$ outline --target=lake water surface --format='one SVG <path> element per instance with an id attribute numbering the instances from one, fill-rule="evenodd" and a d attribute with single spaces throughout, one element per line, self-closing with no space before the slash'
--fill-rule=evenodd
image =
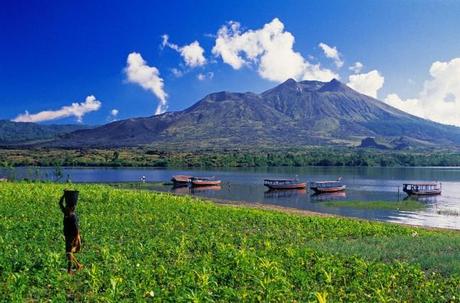
<path id="1" fill-rule="evenodd" d="M 74 182 L 128 182 L 139 181 L 142 176 L 146 177 L 147 182 L 159 181 L 166 182 L 170 180 L 173 175 L 180 174 L 199 176 L 215 176 L 223 181 L 222 187 L 213 188 L 191 189 L 186 187 L 180 188 L 174 188 L 169 185 L 157 184 L 151 187 L 155 190 L 208 197 L 218 199 L 267 204 L 368 219 L 428 226 L 460 229 L 460 168 L 366 168 L 344 167 L 283 167 L 279 168 L 201 169 L 125 168 L 63 168 L 63 180 L 69 178 Z M 422 198 L 422 202 L 426 204 L 426 208 L 419 211 L 409 211 L 356 209 L 340 207 L 327 207 L 324 201 L 333 200 L 343 201 L 350 200 L 375 201 L 385 201 L 389 203 L 404 199 L 406 195 L 402 192 L 402 184 L 406 182 L 422 182 L 424 181 L 438 181 L 442 183 L 443 192 L 441 196 Z M 301 180 L 311 181 L 326 180 L 336 180 L 340 175 L 347 186 L 347 193 L 335 194 L 313 195 L 308 191 L 268 191 L 263 185 L 263 178 L 288 178 L 297 176 Z M 53 168 L 17 168 L 14 172 L 17 178 L 42 179 L 53 179 L 55 174 Z M 0 169 L 0 176 L 13 173 L 11 171 Z"/>

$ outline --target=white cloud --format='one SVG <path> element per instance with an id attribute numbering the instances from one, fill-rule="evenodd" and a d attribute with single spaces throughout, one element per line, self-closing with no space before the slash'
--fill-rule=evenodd
<path id="1" fill-rule="evenodd" d="M 205 74 L 204 73 L 200 73 L 197 75 L 197 79 L 201 81 L 203 81 L 207 79 L 211 80 L 214 76 L 214 73 L 213 72 L 209 72 Z"/>
<path id="2" fill-rule="evenodd" d="M 356 74 L 359 73 L 360 73 L 364 66 L 361 62 L 357 61 L 359 62 L 355 62 L 351 67 L 350 65 L 349 70 Z"/>
<path id="3" fill-rule="evenodd" d="M 159 99 L 159 103 L 156 109 L 155 114 L 157 115 L 163 113 L 167 110 L 167 98 L 168 96 L 164 90 L 164 80 L 160 77 L 159 70 L 155 67 L 146 65 L 147 64 L 139 53 L 133 52 L 128 55 L 127 62 L 127 66 L 125 70 L 126 75 L 129 82 L 138 84 L 146 90 L 151 92 Z"/>
<path id="4" fill-rule="evenodd" d="M 219 29 L 212 53 L 237 70 L 245 66 L 252 65 L 256 67 L 259 74 L 262 78 L 277 82 L 282 82 L 289 78 L 293 78 L 299 80 L 317 80 L 328 81 L 339 76 L 328 69 L 324 69 L 318 64 L 313 64 L 307 61 L 300 53 L 293 50 L 293 46 L 295 39 L 291 33 L 284 30 L 284 25 L 277 17 L 270 22 L 264 25 L 262 29 L 241 31 L 239 22 L 230 22 Z"/>
<path id="5" fill-rule="evenodd" d="M 176 68 L 171 68 L 171 71 L 173 75 L 177 78 L 179 78 L 183 76 L 184 74 L 184 72 Z"/>
<path id="6" fill-rule="evenodd" d="M 382 87 L 384 83 L 384 77 L 376 70 L 372 70 L 371 72 L 365 73 L 360 74 L 350 75 L 347 85 L 353 89 L 361 93 L 372 97 L 377 99 L 378 92 Z"/>
<path id="7" fill-rule="evenodd" d="M 335 46 L 333 47 L 330 46 L 322 42 L 320 44 L 319 42 L 319 47 L 323 50 L 324 54 L 326 57 L 334 60 L 334 62 L 338 68 L 342 67 L 344 63 L 341 57 L 341 55 Z"/>
<path id="8" fill-rule="evenodd" d="M 423 112 L 421 108 L 419 107 L 418 106 L 418 100 L 416 99 L 409 99 L 403 100 L 396 94 L 388 94 L 384 100 L 386 103 L 401 110 L 408 112 L 414 115 L 421 116 L 423 116 Z"/>
<path id="9" fill-rule="evenodd" d="M 419 93 L 417 98 L 412 98 L 403 100 L 396 94 L 390 94 L 384 99 L 388 104 L 415 115 L 441 123 L 460 126 L 460 58 L 455 58 L 446 62 L 437 61 L 432 64 L 429 72 L 432 78 L 424 82 L 423 90 Z"/>
<path id="10" fill-rule="evenodd" d="M 206 64 L 206 59 L 204 56 L 204 49 L 200 45 L 198 41 L 195 41 L 187 45 L 180 47 L 176 44 L 169 42 L 169 36 L 165 34 L 162 37 L 162 47 L 168 47 L 178 52 L 182 57 L 186 65 L 193 68 L 194 67 L 202 66 Z"/>
<path id="11" fill-rule="evenodd" d="M 82 122 L 84 115 L 90 112 L 99 110 L 101 106 L 101 102 L 97 100 L 95 96 L 91 95 L 86 97 L 85 102 L 79 103 L 76 102 L 71 104 L 70 106 L 64 106 L 57 110 L 49 110 L 40 112 L 35 114 L 31 114 L 27 111 L 23 114 L 18 115 L 13 121 L 18 122 L 41 122 L 60 119 L 73 116 L 76 117 L 78 122 Z"/>
<path id="12" fill-rule="evenodd" d="M 117 120 L 117 117 L 119 113 L 119 110 L 117 109 L 112 109 L 110 112 L 109 116 L 107 117 L 107 121 L 112 122 Z"/>

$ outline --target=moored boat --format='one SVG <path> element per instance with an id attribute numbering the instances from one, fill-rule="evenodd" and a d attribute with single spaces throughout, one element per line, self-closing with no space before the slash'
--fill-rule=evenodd
<path id="1" fill-rule="evenodd" d="M 331 193 L 345 191 L 346 189 L 346 185 L 345 185 L 341 182 L 341 178 L 337 179 L 339 180 L 333 181 L 322 181 L 312 182 L 310 189 L 311 189 L 317 193 Z"/>
<path id="2" fill-rule="evenodd" d="M 308 183 L 304 182 L 300 182 L 299 180 L 295 179 L 265 179 L 264 182 L 264 186 L 266 186 L 270 189 L 275 190 L 298 189 L 305 189 Z"/>
<path id="3" fill-rule="evenodd" d="M 222 184 L 221 180 L 216 180 L 215 177 L 193 177 L 189 180 L 191 180 L 191 184 L 196 187 L 199 186 L 218 186 Z"/>
<path id="4" fill-rule="evenodd" d="M 436 183 L 432 182 L 433 183 L 409 183 L 403 184 L 403 191 L 410 196 L 413 195 L 418 196 L 439 195 L 441 194 L 442 190 L 442 186 L 440 183 Z"/>
<path id="5" fill-rule="evenodd" d="M 176 175 L 172 177 L 171 181 L 176 185 L 186 185 L 191 182 L 190 181 L 192 177 L 193 176 L 183 175 Z"/>

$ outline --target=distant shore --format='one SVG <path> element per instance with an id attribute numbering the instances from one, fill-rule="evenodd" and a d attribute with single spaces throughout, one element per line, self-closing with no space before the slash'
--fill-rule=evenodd
<path id="1" fill-rule="evenodd" d="M 0 149 L 0 166 L 6 167 L 29 166 L 70 166 L 93 167 L 201 167 L 205 168 L 214 167 L 265 167 L 288 166 L 298 167 L 303 166 L 336 166 L 359 167 L 400 167 L 431 166 L 460 166 L 460 152 L 449 150 L 384 150 L 364 148 L 326 147 L 306 147 L 279 149 L 257 148 L 251 149 L 247 148 L 222 150 L 162 150 L 146 147 L 140 148 L 90 149 L 53 149 L 45 148 L 23 149 Z"/>

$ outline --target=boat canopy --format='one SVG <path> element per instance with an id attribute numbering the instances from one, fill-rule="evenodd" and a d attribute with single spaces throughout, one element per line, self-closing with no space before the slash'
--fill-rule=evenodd
<path id="1" fill-rule="evenodd" d="M 195 180 L 209 181 L 213 181 L 217 179 L 213 176 L 214 177 L 193 177 L 191 178 L 192 182 L 193 180 L 197 181 Z"/>
<path id="2" fill-rule="evenodd" d="M 405 183 L 404 185 L 403 183 L 403 188 L 408 189 L 406 188 L 415 189 L 425 189 L 434 188 L 438 188 L 439 184 L 437 183 Z"/>
<path id="3" fill-rule="evenodd" d="M 187 175 L 176 175 L 172 177 L 172 180 L 175 181 L 182 181 L 184 182 L 189 180 L 194 177 Z"/>
<path id="4" fill-rule="evenodd" d="M 315 182 L 312 182 L 312 187 L 326 188 L 333 187 L 339 187 L 343 185 L 341 181 L 319 181 Z"/>
<path id="5" fill-rule="evenodd" d="M 264 179 L 264 184 L 288 184 L 297 183 L 300 181 L 297 179 Z"/>

